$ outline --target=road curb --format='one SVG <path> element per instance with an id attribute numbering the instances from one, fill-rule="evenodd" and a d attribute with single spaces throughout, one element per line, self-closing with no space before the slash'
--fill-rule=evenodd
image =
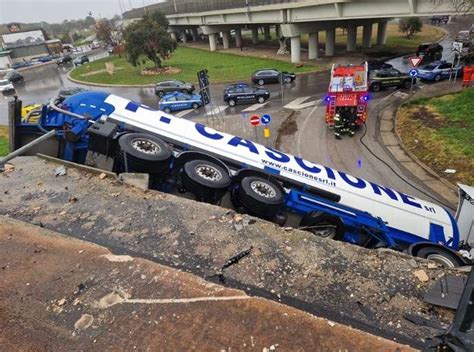
<path id="1" fill-rule="evenodd" d="M 417 156 L 409 150 L 403 141 L 397 130 L 397 124 L 399 109 L 409 104 L 412 100 L 399 104 L 395 107 L 389 106 L 386 107 L 385 116 L 383 113 L 379 115 L 380 119 L 378 130 L 382 142 L 385 148 L 396 161 L 400 165 L 429 189 L 454 206 L 457 204 L 457 187 L 452 183 L 441 176 L 428 166 L 419 160 Z M 435 98 L 447 94 L 434 94 L 428 98 Z M 398 147 L 402 153 L 396 153 Z M 386 121 L 386 124 L 381 122 Z"/>

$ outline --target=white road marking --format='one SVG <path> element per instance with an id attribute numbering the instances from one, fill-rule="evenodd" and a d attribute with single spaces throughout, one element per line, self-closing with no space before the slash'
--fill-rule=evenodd
<path id="1" fill-rule="evenodd" d="M 250 112 L 255 111 L 269 103 L 268 101 L 261 104 L 257 103 L 250 106 L 243 110 L 241 111 L 244 112 Z"/>
<path id="2" fill-rule="evenodd" d="M 294 100 L 284 106 L 284 108 L 292 110 L 299 110 L 311 107 L 316 105 L 319 104 L 320 100 L 311 101 L 309 102 L 304 102 L 307 100 L 311 98 L 311 96 L 307 96 L 309 97 L 301 97 Z"/>
<path id="3" fill-rule="evenodd" d="M 221 112 L 223 112 L 229 106 L 225 105 L 223 106 L 218 106 L 207 112 L 206 115 L 210 116 L 217 115 Z"/>
<path id="4" fill-rule="evenodd" d="M 181 118 L 190 113 L 194 111 L 193 109 L 186 109 L 188 110 L 183 110 L 175 114 L 174 115 L 174 116 L 179 117 Z"/>
<path id="5" fill-rule="evenodd" d="M 316 104 L 310 112 L 306 117 L 304 123 L 303 121 L 302 127 L 299 134 L 298 133 L 297 146 L 297 152 L 300 157 L 301 155 L 301 142 L 302 144 L 301 132 L 306 130 L 307 121 L 308 122 L 310 117 L 315 111 L 318 107 L 322 100 L 323 99 L 317 99 L 319 100 L 315 101 Z"/>

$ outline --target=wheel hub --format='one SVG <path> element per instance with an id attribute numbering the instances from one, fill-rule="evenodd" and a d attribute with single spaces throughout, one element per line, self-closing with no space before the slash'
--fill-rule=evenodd
<path id="1" fill-rule="evenodd" d="M 160 146 L 157 144 L 151 141 L 146 139 L 136 138 L 131 141 L 131 144 L 134 149 L 140 152 L 151 155 L 157 155 L 161 150 Z"/>
<path id="2" fill-rule="evenodd" d="M 276 197 L 276 191 L 272 186 L 267 183 L 266 183 L 259 181 L 252 181 L 250 185 L 251 189 L 258 195 L 268 199 Z"/>
<path id="3" fill-rule="evenodd" d="M 222 173 L 217 169 L 209 165 L 201 164 L 195 167 L 196 172 L 201 178 L 212 181 L 218 181 L 222 179 Z"/>

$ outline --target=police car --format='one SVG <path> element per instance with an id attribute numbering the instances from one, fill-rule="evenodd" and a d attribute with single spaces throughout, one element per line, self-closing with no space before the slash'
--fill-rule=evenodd
<path id="1" fill-rule="evenodd" d="M 452 75 L 454 76 L 457 70 L 457 76 L 460 76 L 462 73 L 462 67 L 454 67 L 453 69 L 453 64 L 445 61 L 438 61 L 421 67 L 418 71 L 418 76 L 420 79 L 433 81 L 437 82 L 443 79 L 447 79 Z"/>
<path id="2" fill-rule="evenodd" d="M 238 104 L 247 104 L 256 102 L 261 104 L 268 100 L 270 96 L 269 90 L 263 88 L 251 87 L 246 84 L 234 84 L 225 88 L 224 93 L 224 102 L 228 103 L 228 105 L 232 107 Z"/>
<path id="3" fill-rule="evenodd" d="M 159 109 L 167 113 L 173 112 L 174 111 L 178 111 L 190 109 L 197 109 L 202 106 L 202 99 L 201 95 L 194 95 L 177 92 L 167 94 L 163 96 L 159 103 Z"/>

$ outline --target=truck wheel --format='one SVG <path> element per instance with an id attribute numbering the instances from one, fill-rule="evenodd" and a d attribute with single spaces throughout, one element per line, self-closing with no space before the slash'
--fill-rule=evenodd
<path id="1" fill-rule="evenodd" d="M 381 88 L 381 85 L 377 83 L 374 83 L 371 87 L 372 91 L 375 92 L 380 92 Z"/>
<path id="2" fill-rule="evenodd" d="M 205 160 L 192 160 L 185 163 L 182 172 L 182 184 L 185 189 L 195 194 L 197 200 L 213 203 L 217 202 L 224 195 L 231 183 L 231 179 L 228 173 L 224 168 L 213 162 Z"/>
<path id="3" fill-rule="evenodd" d="M 263 86 L 265 82 L 263 81 L 265 80 L 261 79 L 259 80 L 258 81 L 258 85 Z"/>
<path id="4" fill-rule="evenodd" d="M 323 212 L 314 211 L 304 215 L 300 222 L 300 226 L 303 230 L 308 231 L 319 237 L 328 238 L 336 240 L 342 240 L 344 236 L 345 230 L 344 224 L 342 222 L 338 217 L 327 214 Z"/>
<path id="5" fill-rule="evenodd" d="M 443 267 L 450 268 L 462 266 L 462 262 L 452 254 L 439 248 L 433 247 L 428 246 L 420 249 L 416 254 L 416 256 L 430 260 L 442 265 Z"/>
<path id="6" fill-rule="evenodd" d="M 284 202 L 284 196 L 279 186 L 275 185 L 273 182 L 257 176 L 249 176 L 243 178 L 240 183 L 237 194 L 237 198 L 242 207 L 249 213 L 265 218 L 270 219 L 276 215 L 283 206 Z"/>
<path id="7" fill-rule="evenodd" d="M 263 104 L 265 101 L 264 97 L 259 97 L 258 96 L 257 101 L 259 104 Z"/>
<path id="8" fill-rule="evenodd" d="M 172 155 L 172 151 L 170 146 L 159 138 L 151 135 L 136 133 L 130 133 L 122 136 L 119 140 L 119 145 L 121 150 L 119 154 L 119 161 L 122 165 L 124 171 L 142 173 L 159 174 L 166 170 Z"/>
<path id="9" fill-rule="evenodd" d="M 411 85 L 411 80 L 406 80 L 405 82 L 404 80 L 403 87 L 406 89 L 410 89 Z"/>
<path id="10" fill-rule="evenodd" d="M 236 104 L 235 100 L 231 99 L 229 101 L 228 99 L 228 104 L 230 107 L 234 107 Z"/>

